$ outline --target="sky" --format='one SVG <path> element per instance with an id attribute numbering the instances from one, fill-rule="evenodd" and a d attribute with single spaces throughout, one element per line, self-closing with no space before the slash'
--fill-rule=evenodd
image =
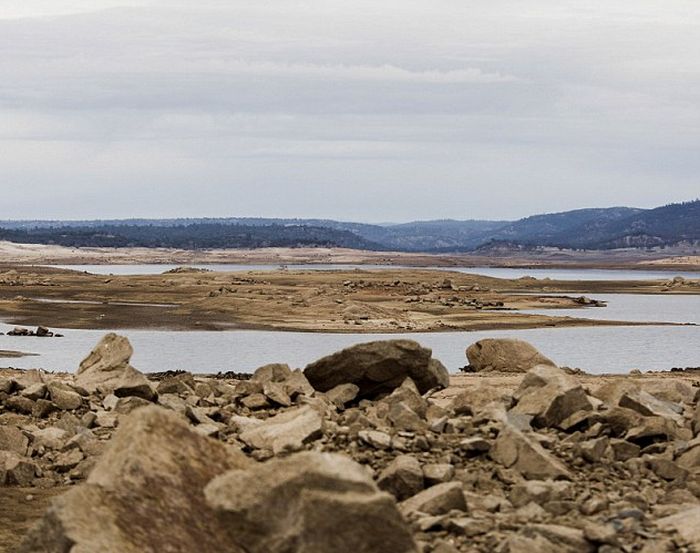
<path id="1" fill-rule="evenodd" d="M 700 197 L 700 3 L 695 0 L 382 0 L 293 0 L 0 0 L 0 219 L 59 219 L 208 216 L 318 217 L 373 222 L 427 219 L 513 219 L 537 213 L 619 205 L 649 207 Z"/>

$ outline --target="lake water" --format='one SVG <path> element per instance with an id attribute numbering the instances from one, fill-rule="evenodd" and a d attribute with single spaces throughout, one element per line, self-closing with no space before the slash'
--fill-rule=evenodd
<path id="1" fill-rule="evenodd" d="M 523 330 L 375 335 L 260 331 L 165 331 L 133 330 L 117 331 L 129 338 L 135 349 L 133 365 L 145 372 L 184 369 L 196 372 L 236 371 L 249 372 L 266 363 L 283 362 L 295 367 L 302 367 L 318 358 L 354 344 L 380 339 L 403 338 L 413 339 L 432 349 L 435 356 L 454 372 L 467 363 L 464 349 L 477 340 L 489 337 L 509 337 L 527 340 L 559 364 L 583 369 L 592 373 L 624 373 L 635 368 L 643 370 L 664 370 L 673 367 L 700 367 L 700 326 L 646 326 L 638 327 L 550 328 Z M 608 307 L 571 310 L 534 310 L 530 313 L 613 320 L 700 323 L 700 296 L 665 296 L 618 294 L 597 294 L 595 298 L 608 301 Z M 0 366 L 73 371 L 107 331 L 57 330 L 66 336 L 58 339 L 0 336 L 0 349 L 39 353 L 38 357 L 0 360 Z M 527 275 L 543 278 L 590 280 L 610 279 L 629 280 L 668 278 L 677 273 L 643 271 L 541 270 L 484 268 L 464 268 L 458 270 L 511 279 Z M 70 268 L 102 274 L 158 274 L 176 266 L 169 265 L 106 266 L 74 266 Z M 218 270 L 269 270 L 277 267 L 266 265 L 208 265 L 200 267 Z M 301 265 L 289 269 L 352 269 L 356 266 Z M 7 332 L 12 327 L 0 324 L 0 332 Z M 690 278 L 698 273 L 679 273 Z M 377 266 L 359 268 L 383 268 Z"/>
<path id="2" fill-rule="evenodd" d="M 695 279 L 700 278 L 700 272 L 684 271 L 616 270 L 581 269 L 543 269 L 484 267 L 425 267 L 429 269 L 442 269 L 508 279 L 529 276 L 540 279 L 547 278 L 559 280 L 666 280 L 678 276 Z M 58 267 L 104 275 L 160 274 L 166 271 L 174 269 L 182 265 L 154 264 L 143 264 L 141 265 L 56 265 Z M 290 270 L 361 270 L 403 268 L 403 266 L 389 265 L 332 265 L 328 264 L 296 265 L 285 265 Z M 192 265 L 192 267 L 224 272 L 233 271 L 262 271 L 279 269 L 280 265 L 224 264 Z"/>
<path id="3" fill-rule="evenodd" d="M 691 323 L 700 324 L 700 295 L 651 295 L 629 294 L 594 294 L 590 297 L 608 302 L 606 307 L 594 307 L 582 309 L 553 309 L 522 310 L 523 313 L 605 320 L 680 323 Z"/>
<path id="4" fill-rule="evenodd" d="M 662 370 L 674 367 L 700 366 L 700 326 L 648 326 L 634 327 L 557 328 L 505 331 L 419 333 L 400 335 L 372 335 L 255 331 L 223 331 L 219 332 L 191 331 L 186 332 L 130 330 L 118 331 L 129 338 L 135 349 L 133 364 L 142 371 L 149 372 L 183 368 L 194 372 L 215 372 L 221 370 L 248 372 L 266 363 L 284 362 L 296 367 L 302 367 L 320 357 L 354 344 L 372 340 L 404 337 L 415 340 L 432 349 L 434 353 L 453 373 L 466 364 L 465 348 L 476 341 L 488 337 L 509 337 L 527 340 L 559 364 L 581 368 L 592 373 L 623 373 L 635 368 L 643 370 Z M 15 359 L 0 359 L 0 365 L 21 368 L 39 368 L 73 371 L 106 331 L 89 330 L 62 330 L 65 338 L 41 338 L 0 336 L 0 349 L 34 352 L 41 356 Z M 8 325 L 0 325 L 0 331 L 9 331 Z"/>

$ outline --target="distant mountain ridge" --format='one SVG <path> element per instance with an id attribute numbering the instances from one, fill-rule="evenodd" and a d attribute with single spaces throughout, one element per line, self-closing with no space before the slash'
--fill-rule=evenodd
<path id="1" fill-rule="evenodd" d="M 260 218 L 202 218 L 59 221 L 0 221 L 0 240 L 73 246 L 150 247 L 168 247 L 190 249 L 320 246 L 375 250 L 418 252 L 460 252 L 548 247 L 574 249 L 652 248 L 681 245 L 700 246 L 700 199 L 651 209 L 620 207 L 579 209 L 571 211 L 530 216 L 516 221 L 458 220 L 439 220 L 380 225 L 320 219 Z"/>

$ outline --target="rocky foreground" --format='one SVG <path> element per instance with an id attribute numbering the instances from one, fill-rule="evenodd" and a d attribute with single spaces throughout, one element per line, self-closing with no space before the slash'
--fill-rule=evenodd
<path id="1" fill-rule="evenodd" d="M 126 339 L 113 334 L 106 336 L 73 375 L 12 371 L 0 371 L 0 508 L 5 509 L 18 488 L 28 501 L 41 490 L 67 491 L 56 498 L 30 532 L 0 545 L 17 552 L 233 552 L 237 553 L 408 552 L 645 552 L 700 551 L 700 411 L 696 387 L 681 379 L 654 380 L 652 388 L 637 380 L 586 380 L 560 368 L 524 342 L 485 340 L 469 348 L 470 367 L 479 374 L 495 374 L 518 380 L 514 387 L 497 385 L 493 379 L 474 377 L 471 385 L 450 396 L 438 391 L 449 384 L 448 372 L 430 351 L 409 340 L 361 344 L 312 363 L 302 372 L 281 364 L 262 367 L 248 380 L 222 380 L 177 372 L 153 381 L 129 364 L 132 350 Z"/>

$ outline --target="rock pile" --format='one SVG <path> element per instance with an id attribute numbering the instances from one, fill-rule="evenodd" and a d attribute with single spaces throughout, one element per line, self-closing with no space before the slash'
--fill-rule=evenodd
<path id="1" fill-rule="evenodd" d="M 62 551 L 68 543 L 77 551 L 341 552 L 556 552 L 645 553 L 700 550 L 700 409 L 694 387 L 672 380 L 651 390 L 622 378 L 588 390 L 576 377 L 548 363 L 529 368 L 513 393 L 479 375 L 468 378 L 477 382 L 449 400 L 432 390 L 445 382 L 428 352 L 412 342 L 373 343 L 341 352 L 298 371 L 281 364 L 261 366 L 250 380 L 219 380 L 178 372 L 153 383 L 129 364 L 131 348 L 125 339 L 108 335 L 85 361 L 76 377 L 29 372 L 0 377 L 0 482 L 7 486 L 79 484 L 58 499 L 24 541 L 21 552 Z M 335 362 L 341 378 L 329 371 Z"/>

